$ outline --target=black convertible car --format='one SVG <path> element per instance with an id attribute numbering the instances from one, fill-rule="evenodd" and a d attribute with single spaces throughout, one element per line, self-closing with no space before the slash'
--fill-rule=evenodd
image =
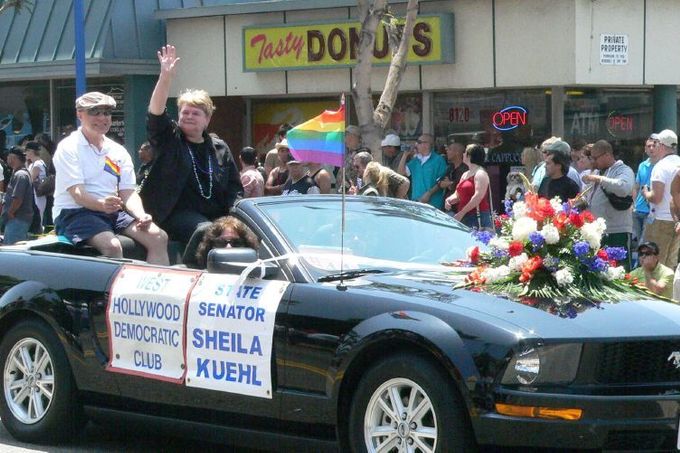
<path id="1" fill-rule="evenodd" d="M 13 437 L 28 442 L 67 441 L 86 419 L 121 419 L 148 430 L 167 428 L 178 434 L 285 451 L 451 452 L 473 450 L 480 445 L 653 450 L 677 448 L 680 410 L 680 306 L 660 300 L 581 301 L 540 300 L 529 303 L 453 287 L 467 270 L 439 265 L 463 258 L 473 241 L 469 231 L 444 214 L 423 204 L 371 197 L 348 197 L 345 210 L 345 235 L 341 235 L 341 199 L 332 195 L 241 200 L 232 211 L 261 238 L 261 249 L 224 249 L 211 251 L 207 271 L 151 266 L 133 259 L 104 259 L 53 237 L 0 249 L 0 369 L 2 373 L 1 419 Z"/>

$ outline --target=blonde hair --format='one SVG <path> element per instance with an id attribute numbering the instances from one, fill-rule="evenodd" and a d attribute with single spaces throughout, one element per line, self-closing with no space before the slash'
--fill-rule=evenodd
<path id="1" fill-rule="evenodd" d="M 187 105 L 201 109 L 207 116 L 211 116 L 216 109 L 211 99 L 205 90 L 188 89 L 181 93 L 177 100 L 177 107 L 181 110 L 184 105 Z"/>
<path id="2" fill-rule="evenodd" d="M 542 160 L 541 150 L 533 147 L 525 147 L 522 152 L 521 161 L 525 168 L 525 172 L 524 172 L 527 177 L 531 176 L 534 169 Z"/>
<path id="3" fill-rule="evenodd" d="M 374 185 L 381 196 L 387 196 L 389 184 L 387 169 L 377 162 L 373 161 L 367 164 L 363 176 L 365 181 Z"/>

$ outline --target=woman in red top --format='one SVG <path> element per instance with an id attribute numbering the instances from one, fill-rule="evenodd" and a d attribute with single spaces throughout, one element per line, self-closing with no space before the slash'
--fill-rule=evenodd
<path id="1" fill-rule="evenodd" d="M 445 209 L 450 210 L 453 205 L 458 205 L 458 210 L 454 217 L 470 228 L 488 229 L 492 228 L 491 212 L 489 200 L 489 177 L 482 165 L 485 159 L 485 149 L 480 145 L 468 145 L 464 154 L 464 162 L 470 168 L 462 175 L 454 193 L 445 200 Z"/>

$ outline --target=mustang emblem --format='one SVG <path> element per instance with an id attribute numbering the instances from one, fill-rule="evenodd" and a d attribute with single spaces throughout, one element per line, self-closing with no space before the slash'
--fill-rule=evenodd
<path id="1" fill-rule="evenodd" d="M 673 351 L 669 356 L 667 360 L 668 361 L 672 362 L 672 363 L 676 368 L 680 368 L 680 351 Z"/>

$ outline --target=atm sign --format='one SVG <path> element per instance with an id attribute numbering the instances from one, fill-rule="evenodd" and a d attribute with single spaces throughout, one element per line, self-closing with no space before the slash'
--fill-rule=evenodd
<path id="1" fill-rule="evenodd" d="M 510 106 L 496 112 L 492 116 L 492 121 L 494 128 L 500 131 L 508 131 L 527 124 L 527 110 L 521 106 Z"/>

